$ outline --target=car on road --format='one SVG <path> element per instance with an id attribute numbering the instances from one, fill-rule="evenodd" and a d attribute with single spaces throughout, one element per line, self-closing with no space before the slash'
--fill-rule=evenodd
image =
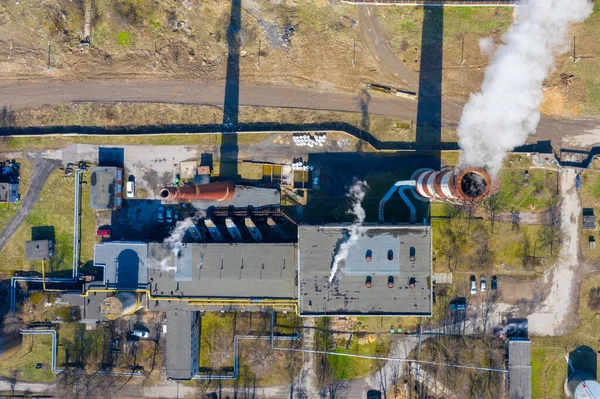
<path id="1" fill-rule="evenodd" d="M 146 339 L 149 338 L 149 333 L 146 331 L 136 329 L 131 332 L 131 335 L 138 338 L 142 339 Z"/>
<path id="2" fill-rule="evenodd" d="M 160 206 L 157 211 L 157 219 L 159 223 L 165 222 L 164 221 L 164 208 L 161 206 Z"/>
<path id="3" fill-rule="evenodd" d="M 491 289 L 492 291 L 496 291 L 497 289 L 497 275 L 496 277 L 495 275 L 491 277 Z"/>
<path id="4" fill-rule="evenodd" d="M 167 208 L 166 213 L 166 222 L 168 223 L 172 223 L 173 221 L 173 209 L 171 208 Z"/>
<path id="5" fill-rule="evenodd" d="M 100 237 L 105 238 L 109 238 L 111 235 L 111 231 L 110 227 L 101 227 L 97 229 L 97 236 Z"/>
<path id="6" fill-rule="evenodd" d="M 135 196 L 135 182 L 132 180 L 126 182 L 126 192 L 127 198 L 134 198 Z"/>
<path id="7" fill-rule="evenodd" d="M 473 275 L 471 275 L 470 278 L 470 293 L 472 294 L 476 294 L 477 292 L 476 277 Z"/>
<path id="8" fill-rule="evenodd" d="M 486 278 L 485 276 L 481 276 L 480 279 L 480 290 L 483 292 L 487 291 L 486 290 Z"/>
<path id="9" fill-rule="evenodd" d="M 380 399 L 382 398 L 382 394 L 381 391 L 377 390 L 368 390 L 366 398 L 369 399 Z"/>

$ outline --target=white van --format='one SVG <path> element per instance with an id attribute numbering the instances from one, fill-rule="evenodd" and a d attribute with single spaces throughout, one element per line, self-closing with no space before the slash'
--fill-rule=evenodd
<path id="1" fill-rule="evenodd" d="M 134 198 L 135 196 L 135 186 L 134 181 L 128 181 L 126 185 L 126 192 L 127 198 Z"/>

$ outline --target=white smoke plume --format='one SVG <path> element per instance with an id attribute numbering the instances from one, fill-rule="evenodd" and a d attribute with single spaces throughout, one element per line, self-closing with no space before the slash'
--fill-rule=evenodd
<path id="1" fill-rule="evenodd" d="M 197 220 L 202 216 L 198 214 L 176 222 L 176 224 L 169 237 L 166 238 L 163 242 L 168 248 L 172 250 L 174 255 L 174 259 L 176 259 L 180 256 L 183 242 L 183 238 L 188 228 L 194 225 Z M 174 271 L 177 269 L 175 265 L 169 265 L 167 259 L 163 259 L 160 263 L 161 269 L 165 271 Z"/>
<path id="2" fill-rule="evenodd" d="M 355 219 L 348 232 L 349 236 L 340 246 L 338 251 L 335 256 L 329 278 L 329 282 L 332 282 L 338 269 L 340 263 L 346 260 L 348 256 L 350 248 L 356 244 L 358 240 L 363 234 L 362 224 L 365 219 L 365 212 L 362 206 L 362 202 L 369 187 L 365 181 L 356 180 L 350 188 L 347 195 L 352 203 L 352 207 L 347 213 L 354 215 Z"/>
<path id="3" fill-rule="evenodd" d="M 459 144 L 463 151 L 461 161 L 462 166 L 486 167 L 493 175 L 499 171 L 506 153 L 516 147 L 525 143 L 528 135 L 534 133 L 540 120 L 539 107 L 542 101 L 542 83 L 554 67 L 554 57 L 568 48 L 568 32 L 570 24 L 584 21 L 591 12 L 593 7 L 589 0 L 523 0 L 518 10 L 519 14 L 517 20 L 502 37 L 503 43 L 498 46 L 486 70 L 480 93 L 472 94 L 464 109 L 458 128 Z"/>
<path id="4" fill-rule="evenodd" d="M 480 49 L 481 52 L 488 57 L 492 55 L 494 51 L 494 43 L 493 38 L 489 37 L 479 38 L 478 42 Z"/>

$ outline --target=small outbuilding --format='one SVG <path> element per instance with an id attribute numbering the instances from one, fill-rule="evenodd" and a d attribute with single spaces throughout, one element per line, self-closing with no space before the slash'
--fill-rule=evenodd
<path id="1" fill-rule="evenodd" d="M 25 244 L 26 260 L 49 260 L 53 255 L 53 244 L 51 240 L 33 240 L 31 241 L 26 241 Z"/>
<path id="2" fill-rule="evenodd" d="M 596 222 L 593 208 L 584 208 L 583 211 L 583 229 L 588 230 L 595 230 L 596 228 Z"/>

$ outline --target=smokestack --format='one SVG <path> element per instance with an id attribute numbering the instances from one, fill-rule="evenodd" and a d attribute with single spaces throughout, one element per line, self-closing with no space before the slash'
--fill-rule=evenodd
<path id="1" fill-rule="evenodd" d="M 429 169 L 421 169 L 414 173 L 412 178 L 416 181 L 416 185 L 415 190 L 420 196 L 431 200 L 445 200 L 462 203 L 469 202 L 481 202 L 491 195 L 499 191 L 500 187 L 500 180 L 492 180 L 490 175 L 485 169 L 479 168 L 468 168 L 466 169 L 451 169 L 440 171 L 436 171 Z"/>
<path id="2" fill-rule="evenodd" d="M 230 200 L 234 196 L 235 190 L 235 185 L 231 182 L 217 182 L 213 183 L 178 187 L 166 187 L 161 190 L 160 195 L 161 199 L 173 200 L 176 199 L 186 201 L 199 200 L 222 201 Z"/>

